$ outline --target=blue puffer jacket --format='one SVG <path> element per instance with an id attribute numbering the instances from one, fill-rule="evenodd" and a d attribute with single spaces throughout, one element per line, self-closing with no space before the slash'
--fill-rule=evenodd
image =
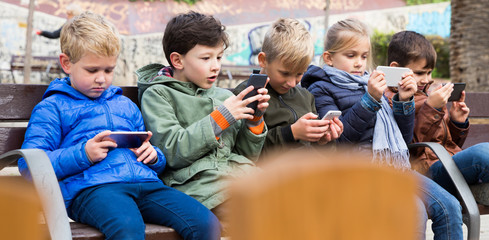
<path id="1" fill-rule="evenodd" d="M 30 119 L 22 148 L 35 148 L 45 150 L 50 159 L 59 182 L 67 209 L 80 191 L 89 187 L 107 183 L 126 182 L 143 182 L 160 181 L 156 174 L 163 172 L 166 163 L 166 159 L 160 150 L 156 148 L 158 155 L 158 161 L 152 165 L 147 165 L 137 161 L 135 154 L 128 149 L 118 148 L 110 150 L 106 158 L 98 163 L 92 164 L 87 157 L 85 150 L 85 142 L 104 130 L 119 131 L 145 131 L 144 123 L 138 107 L 129 99 L 122 95 L 122 91 L 119 87 L 111 86 L 98 99 L 90 99 L 70 86 L 69 78 L 53 80 L 45 93 L 42 100 L 34 109 Z M 18 163 L 19 169 L 23 176 L 31 178 L 25 161 L 21 158 Z"/>
<path id="2" fill-rule="evenodd" d="M 376 112 L 366 108 L 362 105 L 362 98 L 366 99 L 368 94 L 363 88 L 359 90 L 351 90 L 339 87 L 332 83 L 327 73 L 321 68 L 311 64 L 301 80 L 301 86 L 308 89 L 315 97 L 316 108 L 320 117 L 324 116 L 329 110 L 338 110 L 342 111 L 342 115 L 340 119 L 344 125 L 344 131 L 337 141 L 345 143 L 351 143 L 363 145 L 371 144 L 372 142 L 376 118 Z M 410 143 L 413 137 L 414 117 L 414 110 L 407 115 L 399 114 L 394 111 L 394 116 L 401 132 L 406 143 Z"/>

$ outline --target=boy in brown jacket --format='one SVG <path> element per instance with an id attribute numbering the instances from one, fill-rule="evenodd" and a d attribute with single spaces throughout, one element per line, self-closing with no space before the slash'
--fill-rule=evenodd
<path id="1" fill-rule="evenodd" d="M 392 67 L 406 67 L 412 69 L 419 89 L 415 95 L 415 113 L 414 142 L 436 142 L 442 145 L 449 152 L 468 184 L 485 183 L 489 182 L 489 143 L 481 143 L 463 150 L 462 147 L 468 133 L 469 127 L 468 115 L 470 110 L 465 102 L 465 91 L 457 101 L 453 101 L 450 109 L 447 108 L 448 99 L 453 91 L 453 83 L 440 85 L 428 93 L 428 89 L 432 83 L 431 74 L 436 62 L 436 52 L 431 43 L 421 34 L 411 31 L 403 31 L 394 34 L 388 48 L 388 61 Z M 419 150 L 413 154 L 411 162 L 413 168 L 422 173 L 429 175 L 432 179 L 451 193 L 455 194 L 456 190 L 446 170 L 433 152 L 427 148 Z"/>

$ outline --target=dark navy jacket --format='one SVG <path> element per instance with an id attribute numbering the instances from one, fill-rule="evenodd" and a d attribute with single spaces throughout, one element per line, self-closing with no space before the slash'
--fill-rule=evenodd
<path id="1" fill-rule="evenodd" d="M 165 169 L 166 160 L 162 152 L 155 147 L 158 154 L 158 161 L 151 166 L 137 161 L 133 152 L 126 148 L 116 148 L 109 151 L 107 157 L 101 161 L 94 164 L 88 159 L 85 150 L 85 142 L 104 130 L 119 131 L 145 131 L 144 123 L 138 107 L 129 99 L 122 95 L 122 89 L 114 86 L 109 87 L 100 97 L 93 99 L 87 97 L 70 86 L 70 81 L 68 77 L 63 79 L 57 79 L 52 81 L 45 93 L 42 100 L 33 110 L 28 126 L 22 148 L 32 148 L 43 149 L 47 154 L 52 164 L 64 198 L 66 207 L 69 208 L 72 201 L 81 190 L 101 184 L 123 182 L 144 182 L 161 181 L 157 175 Z M 25 160 L 21 158 L 18 163 L 19 169 L 22 175 L 29 178 L 30 176 Z"/>
<path id="2" fill-rule="evenodd" d="M 340 119 L 344 125 L 344 131 L 337 142 L 350 143 L 364 145 L 371 144 L 376 120 L 376 112 L 380 106 L 363 88 L 356 90 L 341 88 L 332 83 L 328 75 L 322 68 L 311 65 L 302 78 L 301 85 L 309 90 L 314 95 L 315 99 L 316 108 L 320 117 L 324 116 L 329 110 L 338 110 L 342 111 L 342 115 Z M 413 137 L 414 117 L 414 103 L 412 99 L 410 102 L 403 102 L 393 101 L 394 107 L 394 115 L 397 123 L 400 129 L 406 144 L 410 143 Z"/>

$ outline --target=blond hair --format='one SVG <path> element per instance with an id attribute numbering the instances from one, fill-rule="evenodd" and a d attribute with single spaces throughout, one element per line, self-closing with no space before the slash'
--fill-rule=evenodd
<path id="1" fill-rule="evenodd" d="M 70 62 L 75 63 L 81 59 L 86 54 L 90 52 L 98 56 L 109 57 L 118 56 L 121 48 L 119 36 L 118 32 L 114 26 L 103 17 L 100 15 L 88 11 L 82 13 L 79 15 L 74 17 L 65 24 L 62 29 L 60 39 L 61 51 L 70 58 Z"/>
<path id="2" fill-rule="evenodd" d="M 331 55 L 337 52 L 343 51 L 352 47 L 358 44 L 362 41 L 368 41 L 370 46 L 370 40 L 368 29 L 367 25 L 356 19 L 350 18 L 343 20 L 339 21 L 331 26 L 328 30 L 325 39 L 324 51 L 328 51 Z M 371 68 L 372 60 L 372 48 L 370 47 L 370 53 L 368 54 L 367 61 L 368 68 Z"/>
<path id="3" fill-rule="evenodd" d="M 280 18 L 271 25 L 265 36 L 261 51 L 265 53 L 267 62 L 271 62 L 278 58 L 281 62 L 293 72 L 299 72 L 304 71 L 311 62 L 314 55 L 314 45 L 311 36 L 305 26 L 296 19 L 286 18 Z"/>

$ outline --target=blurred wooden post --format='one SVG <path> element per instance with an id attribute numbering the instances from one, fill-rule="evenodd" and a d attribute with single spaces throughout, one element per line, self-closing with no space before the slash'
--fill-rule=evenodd
<path id="1" fill-rule="evenodd" d="M 263 167 L 263 171 L 240 180 L 231 188 L 230 214 L 231 228 L 231 239 L 236 240 L 294 240 L 298 239 L 319 240 L 358 240 L 411 240 L 415 239 L 415 225 L 417 220 L 416 197 L 416 184 L 414 176 L 391 168 L 372 165 L 368 159 L 353 155 L 340 155 L 327 152 L 317 154 L 309 152 L 300 152 L 278 156 L 276 161 Z"/>
<path id="2" fill-rule="evenodd" d="M 24 61 L 25 61 L 24 76 L 24 84 L 30 84 L 31 67 L 32 51 L 32 36 L 33 26 L 32 26 L 34 10 L 35 8 L 35 0 L 30 0 L 29 3 L 29 9 L 27 22 L 26 39 L 26 49 Z"/>

